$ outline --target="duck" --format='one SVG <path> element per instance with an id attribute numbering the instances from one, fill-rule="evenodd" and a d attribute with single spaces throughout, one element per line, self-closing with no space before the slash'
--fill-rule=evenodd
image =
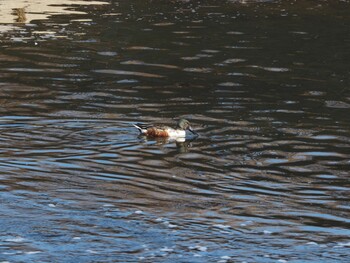
<path id="1" fill-rule="evenodd" d="M 149 137 L 155 137 L 180 138 L 185 138 L 186 136 L 186 130 L 190 131 L 193 135 L 198 136 L 198 134 L 192 129 L 189 121 L 185 119 L 180 119 L 178 122 L 176 127 L 174 128 L 164 125 L 153 125 L 133 124 L 134 128 L 135 127 L 139 130 L 140 134 Z"/>

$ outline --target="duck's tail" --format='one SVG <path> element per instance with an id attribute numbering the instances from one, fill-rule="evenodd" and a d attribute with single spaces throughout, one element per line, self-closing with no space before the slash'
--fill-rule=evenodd
<path id="1" fill-rule="evenodd" d="M 147 130 L 143 127 L 142 126 L 141 124 L 133 124 L 133 126 L 139 130 L 140 134 L 144 134 L 146 131 Z"/>

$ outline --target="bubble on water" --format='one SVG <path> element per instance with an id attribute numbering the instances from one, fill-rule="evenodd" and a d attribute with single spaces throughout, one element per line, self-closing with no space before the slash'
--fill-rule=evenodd
<path id="1" fill-rule="evenodd" d="M 143 211 L 139 210 L 138 210 L 133 213 L 137 214 L 143 214 Z"/>

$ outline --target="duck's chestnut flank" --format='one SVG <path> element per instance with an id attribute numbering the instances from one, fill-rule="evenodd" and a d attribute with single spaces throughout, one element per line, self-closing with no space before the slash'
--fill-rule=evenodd
<path id="1" fill-rule="evenodd" d="M 160 129 L 155 127 L 149 127 L 151 128 L 147 128 L 146 134 L 145 134 L 146 136 L 155 137 L 169 137 L 169 133 L 165 130 Z"/>

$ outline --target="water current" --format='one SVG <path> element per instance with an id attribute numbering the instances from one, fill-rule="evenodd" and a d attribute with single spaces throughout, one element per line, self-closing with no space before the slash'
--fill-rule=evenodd
<path id="1" fill-rule="evenodd" d="M 0 7 L 0 262 L 346 262 L 350 262 L 350 185 L 349 181 L 350 155 L 350 93 L 349 89 L 350 33 L 350 1 L 209 1 L 119 0 L 93 1 L 55 0 L 19 1 L 1 0 Z M 199 138 L 187 138 L 185 142 L 140 137 L 132 124 L 153 122 L 174 125 L 179 118 L 189 119 Z"/>

